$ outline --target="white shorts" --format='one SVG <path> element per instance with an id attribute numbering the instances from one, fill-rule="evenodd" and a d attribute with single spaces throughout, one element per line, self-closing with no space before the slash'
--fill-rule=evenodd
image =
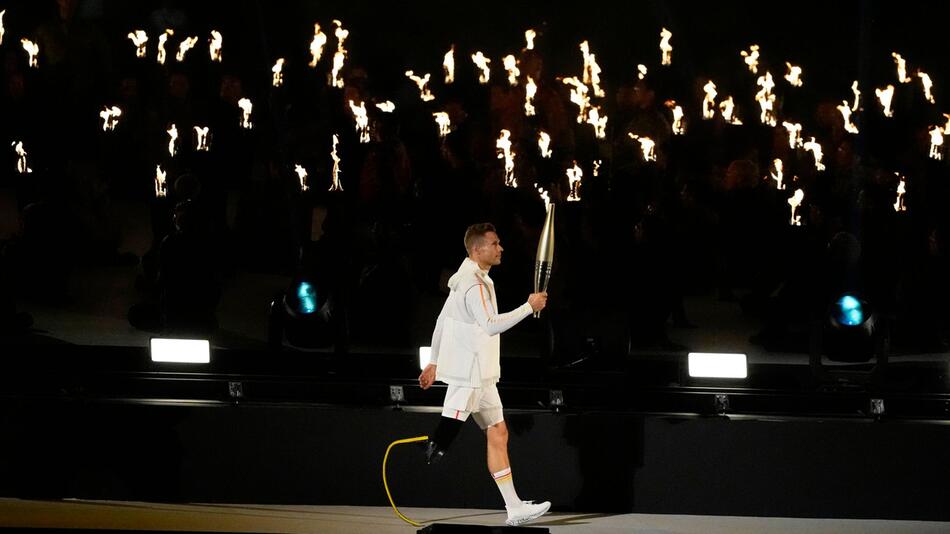
<path id="1" fill-rule="evenodd" d="M 484 430 L 491 426 L 503 421 L 503 406 L 495 383 L 487 383 L 478 388 L 448 385 L 442 411 L 443 416 L 463 421 L 467 420 L 468 416 L 472 415 L 479 427 Z"/>

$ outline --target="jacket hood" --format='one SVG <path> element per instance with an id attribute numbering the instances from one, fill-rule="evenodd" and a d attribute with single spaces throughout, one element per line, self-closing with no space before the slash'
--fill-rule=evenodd
<path id="1" fill-rule="evenodd" d="M 477 263 L 467 257 L 462 262 L 456 273 L 451 276 L 448 282 L 449 290 L 456 291 L 464 280 L 470 284 L 473 280 L 473 276 L 477 275 L 480 270 Z"/>

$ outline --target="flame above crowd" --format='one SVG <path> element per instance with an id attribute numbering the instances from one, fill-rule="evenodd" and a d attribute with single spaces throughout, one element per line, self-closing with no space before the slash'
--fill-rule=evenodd
<path id="1" fill-rule="evenodd" d="M 869 110 L 862 109 L 858 80 L 851 85 L 852 101 L 842 99 L 848 94 L 841 90 L 834 98 L 845 133 L 861 134 L 858 124 L 863 128 L 871 124 L 865 116 L 873 112 L 892 119 L 896 108 L 907 104 L 910 91 L 921 91 L 924 99 L 931 104 L 936 104 L 933 78 L 915 65 L 910 72 L 906 58 L 896 51 L 890 54 L 896 71 L 897 84 L 907 84 L 919 80 L 920 86 L 894 86 L 890 68 L 884 87 L 873 88 L 880 107 L 864 104 Z M 515 171 L 515 149 L 537 141 L 539 154 L 545 159 L 552 158 L 552 135 L 540 129 L 545 117 L 535 106 L 542 80 L 532 78 L 530 69 L 523 73 L 525 55 L 507 54 L 499 58 L 507 77 L 509 95 L 521 95 L 519 84 L 524 86 L 523 115 L 533 118 L 526 135 L 512 134 L 516 129 L 501 129 L 496 145 L 498 158 L 504 160 L 505 182 L 509 187 L 518 187 Z M 788 61 L 775 61 L 755 43 L 738 52 L 746 68 L 753 76 L 754 84 L 746 75 L 744 83 L 752 90 L 760 111 L 759 119 L 763 125 L 778 128 L 782 102 L 779 98 L 794 98 L 795 90 L 789 88 L 803 86 L 803 67 Z M 578 107 L 576 123 L 591 126 L 594 139 L 607 139 L 608 100 L 599 100 L 607 96 L 601 80 L 602 69 L 586 38 L 578 45 L 583 61 L 579 72 L 557 77 L 569 90 L 570 101 Z M 826 141 L 821 132 L 807 130 L 789 113 L 780 124 L 788 132 L 788 146 L 799 154 L 810 151 L 817 171 L 825 170 L 823 148 L 816 138 Z M 737 104 L 732 95 L 720 95 L 716 85 L 710 78 L 703 87 L 702 114 L 703 119 L 716 119 L 717 110 L 723 119 L 709 124 L 743 125 Z M 344 89 L 343 70 L 349 55 L 345 43 L 350 33 L 339 20 L 333 20 L 336 47 L 328 76 L 329 86 Z M 685 107 L 672 99 L 664 102 L 671 115 L 663 114 L 668 120 L 668 134 L 685 135 L 686 110 L 696 112 L 698 101 L 685 102 Z M 360 143 L 370 143 L 370 118 L 366 102 L 359 100 L 348 100 Z M 665 155 L 664 138 L 626 132 L 627 137 L 639 144 L 645 162 L 657 161 L 657 153 Z M 480 84 L 504 85 L 504 77 L 491 82 L 491 59 L 479 50 L 460 51 L 463 55 L 470 54 Z M 944 135 L 950 130 L 950 115 L 945 126 L 931 124 L 926 130 L 930 138 L 929 158 L 943 160 Z M 318 67 L 328 40 L 319 23 L 314 23 L 309 66 Z M 207 56 L 202 55 L 204 61 L 221 62 L 224 37 L 218 30 L 210 30 Z M 456 83 L 455 43 L 441 56 L 445 85 Z M 411 69 L 404 74 L 417 85 L 422 102 L 437 100 L 429 88 L 431 74 L 416 75 Z M 146 58 L 150 38 L 144 30 L 134 29 L 126 35 L 135 47 L 136 58 Z M 99 112 L 103 131 L 114 131 L 123 111 L 116 106 L 106 106 Z M 663 27 L 660 32 L 660 65 L 672 65 L 672 32 Z M 39 68 L 40 45 L 25 37 L 19 40 L 30 68 Z M 568 200 L 579 201 L 578 188 L 583 172 L 576 161 L 566 170 L 571 188 Z M 446 111 L 430 110 L 426 110 L 435 120 L 441 138 L 445 138 L 454 128 Z M 195 131 L 195 151 L 209 151 L 209 127 L 186 124 Z M 163 66 L 166 60 L 166 46 L 176 32 L 169 28 L 158 35 L 156 61 Z M 189 51 L 196 48 L 198 36 L 187 36 L 177 43 L 176 62 L 184 62 Z M 775 158 L 769 175 L 779 190 L 785 189 L 783 160 Z M 333 135 L 333 176 L 331 190 L 342 190 L 339 181 L 338 135 Z M 252 102 L 247 98 L 240 98 L 238 105 L 242 112 L 241 128 L 251 129 Z M 280 57 L 272 67 L 272 86 L 283 86 L 285 59 Z M 792 209 L 791 224 L 800 224 L 800 216 L 796 212 L 804 197 L 799 188 L 788 201 Z M 22 142 L 13 142 L 18 157 L 17 170 L 22 174 L 33 172 L 27 164 Z M 395 106 L 391 101 L 380 102 L 367 96 L 371 112 L 393 113 Z M 178 130 L 174 123 L 168 130 L 168 155 L 174 157 L 177 151 Z M 739 96 L 739 103 L 747 118 L 749 101 L 740 95 L 749 94 L 733 88 L 728 80 L 723 83 L 724 90 Z M 780 67 L 785 63 L 784 79 L 789 83 L 778 88 L 769 68 Z M 535 50 L 536 30 L 529 29 L 524 32 L 525 44 L 522 52 Z M 905 178 L 901 175 L 895 211 L 904 211 Z M 639 80 L 646 81 L 650 66 L 639 62 L 633 72 Z M 156 197 L 164 188 L 164 172 L 161 166 L 156 166 Z M 603 160 L 586 160 L 593 165 L 593 176 L 598 176 Z M 0 44 L 5 36 L 4 11 L 0 11 Z M 611 126 L 620 138 L 624 133 L 619 123 Z M 55 55 L 44 50 L 44 68 L 48 53 L 51 66 Z M 548 93 L 544 92 L 542 104 L 548 105 Z M 661 70 L 651 75 L 651 79 L 663 76 Z M 433 84 L 444 88 L 438 78 Z M 295 171 L 306 173 L 298 164 Z M 803 141 L 803 133 L 807 133 L 809 140 Z M 775 78 L 783 76 L 779 70 Z"/>

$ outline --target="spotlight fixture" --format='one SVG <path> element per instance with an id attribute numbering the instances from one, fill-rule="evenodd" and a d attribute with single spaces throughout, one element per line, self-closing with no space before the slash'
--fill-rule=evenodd
<path id="1" fill-rule="evenodd" d="M 822 351 L 830 360 L 855 363 L 870 361 L 878 351 L 877 342 L 880 337 L 879 318 L 870 303 L 857 294 L 843 293 L 834 298 L 826 314 L 826 322 L 822 329 Z"/>
<path id="2" fill-rule="evenodd" d="M 297 276 L 286 289 L 277 293 L 271 303 L 268 339 L 272 348 L 279 348 L 283 343 L 285 336 L 288 343 L 299 348 L 315 349 L 329 347 L 337 342 L 337 324 L 333 319 L 334 301 L 317 281 L 307 277 Z"/>
<path id="3" fill-rule="evenodd" d="M 832 384 L 836 387 L 845 384 L 864 384 L 874 382 L 882 376 L 887 364 L 889 349 L 889 333 L 886 318 L 878 314 L 872 305 L 858 293 L 844 292 L 832 298 L 823 319 L 813 323 L 810 344 L 810 363 L 813 374 L 819 384 Z M 837 365 L 826 365 L 825 359 Z"/>

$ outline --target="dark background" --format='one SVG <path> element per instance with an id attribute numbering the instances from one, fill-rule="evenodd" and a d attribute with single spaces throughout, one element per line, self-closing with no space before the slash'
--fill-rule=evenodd
<path id="1" fill-rule="evenodd" d="M 598 102 L 611 117 L 607 142 L 594 140 L 587 125 L 573 125 L 569 141 L 555 147 L 555 163 L 529 156 L 528 133 L 519 139 L 519 173 L 564 197 L 564 169 L 576 159 L 585 171 L 585 202 L 558 205 L 558 254 L 549 321 L 523 326 L 510 337 L 512 354 L 572 356 L 593 344 L 609 354 L 716 346 L 724 329 L 743 339 L 780 323 L 792 330 L 823 312 L 830 296 L 846 288 L 864 293 L 893 323 L 904 352 L 939 352 L 946 348 L 946 314 L 938 302 L 945 289 L 947 171 L 944 163 L 926 159 L 928 127 L 942 124 L 947 45 L 941 3 L 810 2 L 765 8 L 742 2 L 638 2 L 573 5 L 552 2 L 404 3 L 316 2 L 103 2 L 6 2 L 1 136 L 5 143 L 24 140 L 34 174 L 17 176 L 12 149 L 0 155 L 0 178 L 21 226 L 4 234 L 4 310 L 32 313 L 34 335 L 69 341 L 68 329 L 100 328 L 105 343 L 136 344 L 142 337 L 126 331 L 135 304 L 152 306 L 156 321 L 131 321 L 141 335 L 175 329 L 155 311 L 168 298 L 161 244 L 170 233 L 175 204 L 189 197 L 204 234 L 182 252 L 186 287 L 209 288 L 195 308 L 211 307 L 196 327 L 226 346 L 263 347 L 269 299 L 301 276 L 319 277 L 318 301 L 333 300 L 345 321 L 342 345 L 411 350 L 426 343 L 443 294 L 440 285 L 461 259 L 460 237 L 468 223 L 493 220 L 507 248 L 505 263 L 495 271 L 505 309 L 516 306 L 531 289 L 531 268 L 543 211 L 530 182 L 513 191 L 499 186 L 494 147 L 500 115 L 494 103 L 512 97 L 499 83 L 478 87 L 468 54 L 480 49 L 493 59 L 493 82 L 503 79 L 500 56 L 522 50 L 524 29 L 535 28 L 545 74 L 571 124 L 576 109 L 555 77 L 581 75 L 579 42 L 587 38 L 598 59 L 607 96 Z M 785 195 L 768 191 L 767 167 L 785 134 L 758 124 L 754 81 L 738 53 L 753 43 L 761 45 L 761 66 L 773 71 L 781 120 L 797 121 L 825 147 L 826 175 L 811 170 L 811 155 L 797 151 L 785 165 L 807 190 L 801 230 L 787 227 Z M 643 166 L 624 134 L 644 116 L 670 118 L 661 102 L 672 98 L 685 106 L 689 134 L 660 144 L 664 166 Z M 897 87 L 895 119 L 883 120 L 872 89 L 896 82 L 892 50 L 905 56 L 911 76 L 920 67 L 934 79 L 936 106 L 923 101 L 919 80 Z M 733 128 L 700 120 L 701 86 L 707 78 L 717 82 L 720 97 L 733 94 L 745 126 Z M 397 103 L 394 117 L 370 111 L 379 139 L 367 146 L 357 143 L 345 97 Z M 333 18 L 348 28 L 347 90 L 328 89 L 323 81 L 335 44 Z M 859 136 L 842 135 L 833 106 L 852 99 L 850 84 L 857 78 L 863 94 Z M 440 146 L 430 115 L 451 105 L 464 109 L 469 119 Z M 345 195 L 328 195 L 330 134 L 340 133 Z M 624 106 L 636 86 L 636 64 L 650 67 L 645 87 L 656 95 L 642 110 Z M 423 105 L 403 71 L 432 72 L 435 103 Z M 324 57 L 315 71 L 306 66 L 314 21 L 329 35 Z M 895 171 L 908 177 L 908 215 L 886 213 L 896 188 Z M 843 230 L 863 247 L 855 262 L 826 251 Z M 97 111 L 116 103 L 126 111 L 115 133 L 102 133 Z M 189 149 L 194 124 L 211 125 L 213 150 L 205 155 Z M 450 89 L 441 84 L 441 56 L 455 44 L 458 82 Z M 157 33 L 166 26 L 176 27 L 165 67 L 154 64 Z M 40 69 L 28 69 L 17 40 L 26 35 L 41 43 Z M 236 101 L 241 95 L 254 101 L 254 131 L 238 129 Z M 661 26 L 673 31 L 673 66 L 660 68 L 658 44 Z M 148 58 L 138 60 L 125 33 L 141 27 L 150 35 Z M 169 199 L 152 199 L 152 178 L 157 164 L 169 171 Z M 207 41 L 211 28 L 224 34 L 223 64 L 208 62 Z M 804 343 L 781 335 L 760 345 L 772 351 L 803 353 Z M 185 35 L 198 35 L 199 43 L 182 65 L 173 61 L 174 47 Z M 182 153 L 168 159 L 165 130 L 172 121 L 180 125 Z M 804 87 L 795 90 L 783 81 L 785 60 L 804 67 Z M 311 194 L 300 195 L 292 168 L 300 162 L 315 182 Z M 272 89 L 270 68 L 278 56 L 287 58 L 284 88 Z M 821 288 L 799 302 L 782 301 L 781 289 Z M 327 213 L 322 243 L 309 232 L 314 212 Z M 728 308 L 740 318 L 724 326 L 703 320 Z M 592 159 L 605 159 L 604 178 L 590 178 Z M 671 321 L 700 326 L 698 332 L 669 331 Z M 460 168 L 447 164 L 446 149 L 464 160 Z"/>

